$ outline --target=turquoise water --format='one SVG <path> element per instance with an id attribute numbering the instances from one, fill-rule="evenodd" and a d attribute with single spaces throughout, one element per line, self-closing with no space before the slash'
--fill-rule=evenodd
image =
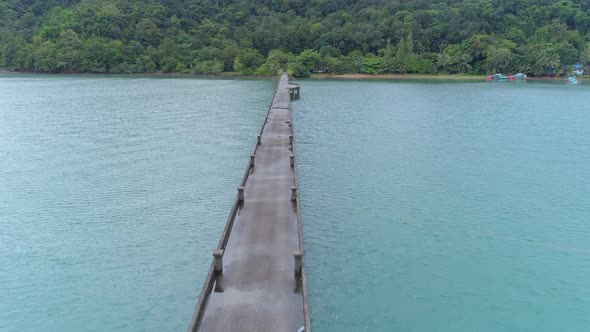
<path id="1" fill-rule="evenodd" d="M 413 82 L 303 81 L 302 100 L 295 104 L 298 161 L 312 317 L 312 324 L 316 331 L 490 331 L 586 331 L 590 325 L 590 110 L 587 104 L 590 86 L 568 86 L 563 83 L 417 83 Z"/>
<path id="2" fill-rule="evenodd" d="M 269 81 L 245 81 L 133 78 L 125 77 L 4 75 L 0 80 L 0 331 L 185 331 L 208 269 L 212 250 L 217 244 L 256 136 L 273 93 L 274 83 Z"/>
<path id="3" fill-rule="evenodd" d="M 440 83 L 376 81 L 302 81 L 302 99 L 294 104 L 295 125 L 310 296 L 314 331 L 536 331 L 585 331 L 590 324 L 590 112 L 586 106 L 590 85 L 570 86 L 559 83 Z M 211 250 L 216 246 L 275 85 L 269 81 L 162 79 L 136 77 L 5 75 L 0 78 L 0 331 L 185 331 L 210 262 Z"/>

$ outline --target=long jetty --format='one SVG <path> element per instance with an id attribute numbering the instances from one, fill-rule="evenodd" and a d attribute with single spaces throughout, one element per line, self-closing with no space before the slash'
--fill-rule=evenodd
<path id="1" fill-rule="evenodd" d="M 291 99 L 299 97 L 299 85 L 289 83 L 288 75 L 284 72 L 279 79 L 276 91 L 259 134 L 245 174 L 240 185 L 226 225 L 217 248 L 213 253 L 213 260 L 189 327 L 188 332 L 205 331 L 223 332 L 227 331 L 288 332 L 311 331 L 306 278 L 306 273 L 295 155 L 294 135 L 291 110 Z"/>

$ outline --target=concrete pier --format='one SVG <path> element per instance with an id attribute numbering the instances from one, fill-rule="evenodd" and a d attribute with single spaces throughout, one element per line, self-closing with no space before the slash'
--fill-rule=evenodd
<path id="1" fill-rule="evenodd" d="M 256 139 L 256 144 L 237 195 L 227 223 L 218 246 L 213 253 L 214 258 L 194 312 L 188 331 L 220 331 L 297 332 L 304 326 L 306 332 L 311 332 L 308 302 L 304 253 L 300 213 L 291 110 L 291 99 L 299 98 L 299 86 L 289 83 L 287 75 L 282 74 L 262 128 Z"/>

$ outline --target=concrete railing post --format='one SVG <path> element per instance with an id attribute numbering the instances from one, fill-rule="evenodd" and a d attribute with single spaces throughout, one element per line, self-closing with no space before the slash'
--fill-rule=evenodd
<path id="1" fill-rule="evenodd" d="M 293 167 L 294 167 L 294 155 L 290 155 L 290 166 Z"/>
<path id="2" fill-rule="evenodd" d="M 260 135 L 258 135 L 257 138 L 257 145 L 261 145 L 262 136 Z"/>
<path id="3" fill-rule="evenodd" d="M 220 273 L 224 272 L 223 271 L 223 258 L 224 250 L 222 249 L 217 249 L 213 252 L 214 260 L 214 268 L 215 272 Z"/>
<path id="4" fill-rule="evenodd" d="M 296 201 L 297 200 L 298 192 L 297 187 L 291 187 L 291 199 L 292 201 Z"/>
<path id="5" fill-rule="evenodd" d="M 302 274 L 302 260 L 303 254 L 301 251 L 297 250 L 294 253 L 294 272 L 296 277 L 300 277 Z"/>
<path id="6" fill-rule="evenodd" d="M 238 190 L 238 200 L 239 202 L 243 202 L 244 200 L 244 187 L 239 187 Z"/>
<path id="7" fill-rule="evenodd" d="M 250 168 L 254 168 L 255 166 L 255 155 L 251 155 L 250 158 Z"/>

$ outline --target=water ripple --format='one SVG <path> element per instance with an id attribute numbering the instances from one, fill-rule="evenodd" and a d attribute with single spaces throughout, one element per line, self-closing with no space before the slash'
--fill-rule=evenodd
<path id="1" fill-rule="evenodd" d="M 273 92 L 273 82 L 82 76 L 0 75 L 0 181 L 0 304 L 0 331 L 37 331 L 41 325 L 47 331 L 185 331 L 210 263 L 210 254 L 218 240 L 258 130 Z"/>
<path id="2" fill-rule="evenodd" d="M 566 86 L 537 84 L 516 85 L 444 83 L 306 81 L 302 85 L 302 99 L 295 103 L 295 120 L 307 264 L 313 327 L 320 331 L 525 331 L 586 330 L 590 310 L 589 253 L 590 225 L 587 221 L 590 214 L 590 134 L 587 130 L 590 116 L 579 103 L 588 93 L 588 88 L 572 90 Z"/>

